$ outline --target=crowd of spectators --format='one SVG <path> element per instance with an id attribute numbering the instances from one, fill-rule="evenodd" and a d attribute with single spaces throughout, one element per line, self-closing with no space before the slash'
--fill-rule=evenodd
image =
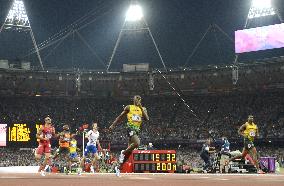
<path id="1" fill-rule="evenodd" d="M 231 138 L 239 138 L 237 130 L 247 119 L 248 114 L 254 115 L 255 120 L 260 130 L 260 138 L 284 138 L 284 99 L 281 92 L 271 93 L 234 94 L 212 95 L 204 95 L 185 97 L 188 107 L 178 98 L 173 96 L 153 97 L 143 97 L 142 103 L 147 109 L 151 120 L 143 123 L 141 135 L 142 140 L 152 140 L 150 141 L 163 140 L 205 139 L 210 131 L 216 133 L 220 136 L 227 136 Z M 0 122 L 9 124 L 18 123 L 36 124 L 43 123 L 43 118 L 48 115 L 53 119 L 53 123 L 57 129 L 61 130 L 62 124 L 69 124 L 71 129 L 75 130 L 84 123 L 89 123 L 93 121 L 97 121 L 101 130 L 108 128 L 115 119 L 122 111 L 127 104 L 132 104 L 131 99 L 115 99 L 110 97 L 101 99 L 91 98 L 80 98 L 26 97 L 0 97 Z M 124 124 L 116 128 L 113 135 L 101 132 L 101 137 L 114 142 L 126 140 L 126 135 Z"/>
<path id="2" fill-rule="evenodd" d="M 33 153 L 34 154 L 32 150 L 21 150 L 19 149 L 2 147 L 1 149 L 0 147 L 0 167 L 17 166 L 35 166 L 39 165 L 36 163 Z"/>
<path id="3" fill-rule="evenodd" d="M 217 134 L 217 137 L 226 136 L 230 139 L 240 139 L 237 133 L 237 129 L 246 121 L 249 114 L 253 114 L 256 122 L 260 130 L 260 138 L 266 139 L 277 138 L 284 138 L 284 103 L 283 92 L 256 92 L 252 93 L 230 93 L 219 95 L 208 95 L 186 96 L 187 107 L 178 97 L 172 96 L 156 96 L 148 97 L 142 96 L 142 103 L 147 109 L 150 117 L 150 121 L 144 122 L 141 133 L 141 141 L 150 141 L 154 143 L 157 141 L 163 141 L 192 140 L 206 139 L 209 132 Z M 101 140 L 109 140 L 113 143 L 118 142 L 123 142 L 127 143 L 127 137 L 125 128 L 123 124 L 119 126 L 110 135 L 106 130 L 127 104 L 132 104 L 131 99 L 116 99 L 112 97 L 99 99 L 98 98 L 48 97 L 0 97 L 0 123 L 5 123 L 9 124 L 18 123 L 42 123 L 45 116 L 50 115 L 57 130 L 61 130 L 62 124 L 69 124 L 72 130 L 78 129 L 83 124 L 98 121 L 101 132 Z M 0 166 L 23 165 L 34 165 L 35 163 L 31 156 L 32 151 L 15 151 L 5 148 L 0 148 L 1 157 Z M 178 156 L 182 163 L 195 167 L 201 164 L 198 150 L 179 150 Z M 283 149 L 279 149 L 264 147 L 260 151 L 262 156 L 276 156 L 283 164 Z"/>

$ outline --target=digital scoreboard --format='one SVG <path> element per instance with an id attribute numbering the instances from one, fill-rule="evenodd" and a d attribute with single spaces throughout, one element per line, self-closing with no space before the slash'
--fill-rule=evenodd
<path id="1" fill-rule="evenodd" d="M 27 147 L 32 148 L 37 146 L 38 145 L 36 137 L 37 132 L 41 126 L 40 124 L 36 124 L 24 123 L 18 122 L 20 123 L 6 124 L 0 124 L 0 146 L 15 147 Z"/>
<path id="2" fill-rule="evenodd" d="M 131 156 L 131 160 L 130 160 L 132 164 L 133 172 L 138 173 L 149 172 L 153 173 L 155 172 L 174 173 L 176 170 L 176 151 L 174 150 L 134 150 Z"/>

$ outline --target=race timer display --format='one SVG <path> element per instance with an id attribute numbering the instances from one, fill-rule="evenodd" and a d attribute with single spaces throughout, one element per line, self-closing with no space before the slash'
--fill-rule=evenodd
<path id="1" fill-rule="evenodd" d="M 136 172 L 168 172 L 172 173 L 176 171 L 176 151 L 174 150 L 134 150 L 132 153 L 132 159 L 133 171 Z"/>

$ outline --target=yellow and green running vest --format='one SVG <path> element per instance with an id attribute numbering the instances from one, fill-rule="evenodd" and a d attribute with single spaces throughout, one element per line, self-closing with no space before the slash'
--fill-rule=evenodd
<path id="1" fill-rule="evenodd" d="M 250 125 L 247 121 L 246 123 L 246 129 L 244 130 L 244 134 L 245 138 L 246 138 L 251 141 L 254 141 L 254 139 L 256 135 L 257 129 L 257 125 L 253 123 L 251 124 Z"/>
<path id="2" fill-rule="evenodd" d="M 142 111 L 138 106 L 134 105 L 129 105 L 129 111 L 127 115 L 128 123 L 127 122 L 128 127 L 140 130 L 142 122 Z"/>

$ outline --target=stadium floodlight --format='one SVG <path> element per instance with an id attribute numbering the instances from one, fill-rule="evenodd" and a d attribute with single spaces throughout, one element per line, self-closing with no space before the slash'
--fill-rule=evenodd
<path id="1" fill-rule="evenodd" d="M 128 33 L 131 32 L 140 32 L 142 31 L 148 33 L 153 43 L 157 53 L 166 71 L 167 69 L 161 54 L 158 48 L 158 46 L 145 19 L 144 18 L 142 8 L 137 2 L 137 0 L 131 0 L 130 6 L 129 7 L 126 13 L 126 16 L 121 29 L 120 31 L 114 47 L 111 55 L 109 59 L 108 63 L 106 67 L 106 72 L 109 73 L 111 72 L 109 70 L 115 55 L 117 51 L 117 49 L 124 34 L 122 33 L 126 32 Z"/>
<path id="2" fill-rule="evenodd" d="M 44 70 L 43 64 L 41 58 L 37 44 L 31 27 L 26 10 L 24 4 L 23 0 L 13 0 L 12 6 L 11 7 L 6 18 L 4 23 L 1 27 L 0 29 L 0 33 L 2 33 L 2 30 L 15 30 L 19 32 L 24 32 L 29 31 L 35 50 L 41 66 L 41 69 Z"/>
<path id="3" fill-rule="evenodd" d="M 126 21 L 132 22 L 136 21 L 140 21 L 143 17 L 143 14 L 141 6 L 140 6 L 137 4 L 134 4 L 130 5 L 130 6 L 126 14 Z"/>
<path id="4" fill-rule="evenodd" d="M 248 18 L 251 19 L 261 17 L 272 15 L 274 15 L 276 14 L 272 6 L 271 0 L 252 0 L 251 6 L 249 11 Z"/>
<path id="5" fill-rule="evenodd" d="M 254 8 L 263 9 L 267 8 L 271 8 L 272 7 L 271 4 L 271 0 L 252 0 L 252 5 L 250 5 Z"/>
<path id="6" fill-rule="evenodd" d="M 7 29 L 13 28 L 17 30 L 28 29 L 30 28 L 30 24 L 29 21 L 25 8 L 24 4 L 22 0 L 14 0 L 14 1 L 10 10 L 7 16 L 4 24 L 4 28 Z"/>

